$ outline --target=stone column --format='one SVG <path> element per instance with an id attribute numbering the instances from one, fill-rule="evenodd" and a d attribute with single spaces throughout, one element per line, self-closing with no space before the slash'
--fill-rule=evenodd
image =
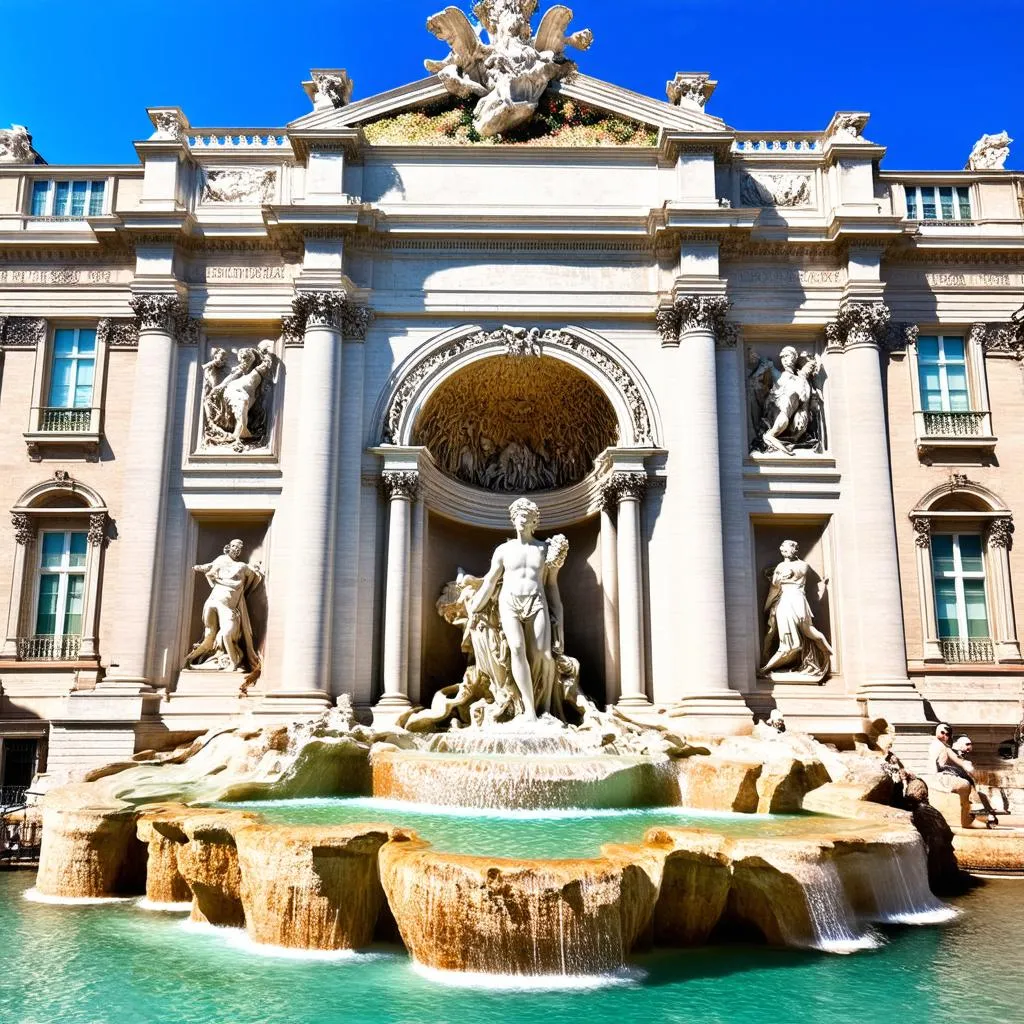
<path id="1" fill-rule="evenodd" d="M 89 513 L 88 547 L 85 583 L 87 589 L 84 598 L 84 602 L 80 656 L 84 658 L 94 658 L 97 653 L 97 616 L 99 600 L 99 585 L 102 572 L 103 553 L 107 540 L 107 515 L 105 511 Z"/>
<path id="2" fill-rule="evenodd" d="M 118 533 L 119 574 L 114 583 L 113 615 L 110 624 L 110 648 L 104 653 L 109 665 L 104 685 L 148 690 L 152 672 L 151 653 L 154 595 L 160 581 L 160 547 L 166 498 L 167 466 L 173 407 L 177 336 L 190 327 L 185 303 L 175 294 L 136 294 L 130 300 L 140 326 L 127 444 L 122 461 L 121 526 Z"/>
<path id="3" fill-rule="evenodd" d="M 919 585 L 921 623 L 923 643 L 923 659 L 926 663 L 941 664 L 944 660 L 937 633 L 930 545 L 931 521 L 925 516 L 915 516 L 912 520 L 915 537 L 915 552 Z"/>
<path id="4" fill-rule="evenodd" d="M 285 334 L 303 337 L 300 388 L 287 399 L 300 403 L 296 466 L 291 467 L 285 493 L 287 534 L 285 540 L 291 571 L 286 582 L 286 605 L 281 686 L 267 694 L 267 704 L 276 711 L 313 712 L 331 704 L 330 681 L 333 570 L 335 550 L 335 502 L 337 481 L 339 404 L 342 379 L 342 318 L 347 301 L 343 291 L 311 291 L 299 293 L 293 301 L 293 316 L 284 325 Z"/>
<path id="5" fill-rule="evenodd" d="M 383 694 L 373 710 L 375 727 L 386 727 L 394 724 L 395 719 L 411 706 L 408 694 L 408 650 L 409 634 L 411 527 L 412 505 L 418 491 L 419 475 L 416 471 L 385 470 L 382 475 L 383 485 L 389 499 L 389 517 L 383 633 Z"/>
<path id="6" fill-rule="evenodd" d="M 650 706 L 646 691 L 644 665 L 644 631 L 643 568 L 640 524 L 641 502 L 647 486 L 647 474 L 642 472 L 620 472 L 613 475 L 611 486 L 618 500 L 617 535 L 619 645 L 619 670 L 620 692 L 618 703 L 625 709 Z"/>
<path id="7" fill-rule="evenodd" d="M 907 661 L 890 470 L 886 411 L 879 352 L 887 336 L 889 311 L 882 303 L 842 301 L 835 321 L 825 326 L 829 352 L 842 362 L 843 410 L 843 517 L 841 564 L 852 577 L 853 591 L 859 598 L 845 614 L 855 622 L 855 633 L 843 643 L 857 647 L 857 690 L 867 701 L 870 719 L 884 718 L 892 725 L 924 722 L 924 704 L 907 675 Z"/>
<path id="8" fill-rule="evenodd" d="M 606 705 L 615 703 L 620 692 L 619 681 L 619 641 L 617 532 L 615 514 L 618 497 L 613 482 L 608 482 L 603 490 L 600 523 L 601 581 L 603 603 L 605 694 Z"/>
<path id="9" fill-rule="evenodd" d="M 1012 598 L 1009 557 L 1014 529 L 1012 517 L 1008 515 L 991 520 L 987 531 L 988 563 L 990 579 L 990 589 L 994 598 L 992 634 L 996 661 L 1002 663 L 1018 663 L 1022 660 L 1019 642 L 1017 638 Z"/>
<path id="10" fill-rule="evenodd" d="M 674 701 L 673 713 L 688 720 L 682 730 L 695 735 L 747 732 L 753 720 L 740 694 L 729 687 L 717 389 L 716 344 L 732 341 L 731 329 L 724 319 L 729 303 L 720 295 L 676 295 L 672 308 L 659 312 L 659 328 L 663 337 L 661 384 L 666 396 L 663 412 L 666 447 L 669 451 L 665 497 L 655 530 L 669 530 L 671 566 L 662 567 L 662 588 L 651 599 L 663 605 L 658 629 L 669 633 L 656 644 L 661 654 L 653 676 L 655 702 Z"/>
<path id="11" fill-rule="evenodd" d="M 27 618 L 25 611 L 25 580 L 30 558 L 34 555 L 37 533 L 36 522 L 29 513 L 12 513 L 11 518 L 16 544 L 12 575 L 11 596 L 9 604 L 7 634 L 0 656 L 11 661 L 18 657 L 17 639 L 22 633 L 21 623 Z"/>

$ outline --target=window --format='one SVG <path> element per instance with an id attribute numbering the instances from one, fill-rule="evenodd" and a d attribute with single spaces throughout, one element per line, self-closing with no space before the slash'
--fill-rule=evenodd
<path id="1" fill-rule="evenodd" d="M 986 586 L 982 538 L 979 534 L 960 533 L 956 534 L 933 534 L 931 542 L 937 635 L 946 661 L 958 662 L 993 661 L 991 635 L 986 598 Z"/>
<path id="2" fill-rule="evenodd" d="M 31 215 L 79 218 L 102 215 L 104 211 L 105 181 L 54 181 L 38 180 L 34 182 L 31 201 Z"/>
<path id="3" fill-rule="evenodd" d="M 83 621 L 88 543 L 86 531 L 44 531 L 41 536 L 34 635 L 28 641 L 33 649 L 24 656 L 33 657 L 69 658 L 77 657 Z"/>
<path id="4" fill-rule="evenodd" d="M 970 187 L 962 186 L 906 186 L 906 195 L 907 217 L 912 220 L 935 220 L 950 221 L 971 219 Z"/>
<path id="5" fill-rule="evenodd" d="M 941 336 L 918 337 L 918 366 L 920 382 L 922 410 L 928 412 L 966 411 L 970 408 L 964 338 Z"/>
<path id="6" fill-rule="evenodd" d="M 96 329 L 60 328 L 54 331 L 53 352 L 47 406 L 43 411 L 41 426 L 43 430 L 75 431 L 88 429 L 93 396 L 96 355 Z"/>

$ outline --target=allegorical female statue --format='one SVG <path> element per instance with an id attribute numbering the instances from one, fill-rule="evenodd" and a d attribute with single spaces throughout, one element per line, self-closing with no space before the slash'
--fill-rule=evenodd
<path id="1" fill-rule="evenodd" d="M 230 671 L 249 670 L 250 682 L 260 670 L 260 659 L 255 647 L 246 596 L 264 579 L 260 567 L 241 562 L 242 540 L 234 539 L 224 546 L 223 553 L 209 563 L 192 566 L 193 570 L 204 574 L 212 590 L 203 606 L 204 637 L 193 646 L 185 659 L 184 667 Z"/>
<path id="2" fill-rule="evenodd" d="M 759 674 L 765 675 L 782 666 L 819 680 L 824 678 L 828 671 L 833 650 L 823 633 L 813 625 L 813 617 L 806 595 L 806 579 L 809 569 L 806 562 L 798 558 L 798 544 L 792 540 L 784 540 L 780 548 L 783 559 L 772 571 L 771 583 L 765 605 L 768 618 L 763 651 L 764 664 Z"/>

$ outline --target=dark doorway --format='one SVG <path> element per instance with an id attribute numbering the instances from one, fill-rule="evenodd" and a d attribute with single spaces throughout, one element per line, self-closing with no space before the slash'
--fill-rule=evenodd
<path id="1" fill-rule="evenodd" d="M 29 786 L 35 773 L 36 765 L 38 740 L 31 738 L 7 738 L 2 741 L 2 762 L 0 762 L 0 785 L 4 788 Z"/>

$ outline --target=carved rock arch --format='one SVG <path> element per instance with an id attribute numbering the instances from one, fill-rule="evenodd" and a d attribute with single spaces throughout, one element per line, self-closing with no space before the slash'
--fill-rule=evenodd
<path id="1" fill-rule="evenodd" d="M 504 328 L 488 331 L 477 325 L 464 325 L 438 335 L 406 359 L 392 374 L 373 420 L 374 434 L 371 443 L 412 446 L 417 417 L 432 393 L 446 380 L 471 363 L 498 355 L 515 355 L 524 358 L 541 355 L 563 360 L 591 379 L 610 401 L 618 423 L 620 448 L 658 448 L 661 431 L 652 395 L 640 373 L 621 352 L 595 332 L 569 325 L 559 330 Z"/>

